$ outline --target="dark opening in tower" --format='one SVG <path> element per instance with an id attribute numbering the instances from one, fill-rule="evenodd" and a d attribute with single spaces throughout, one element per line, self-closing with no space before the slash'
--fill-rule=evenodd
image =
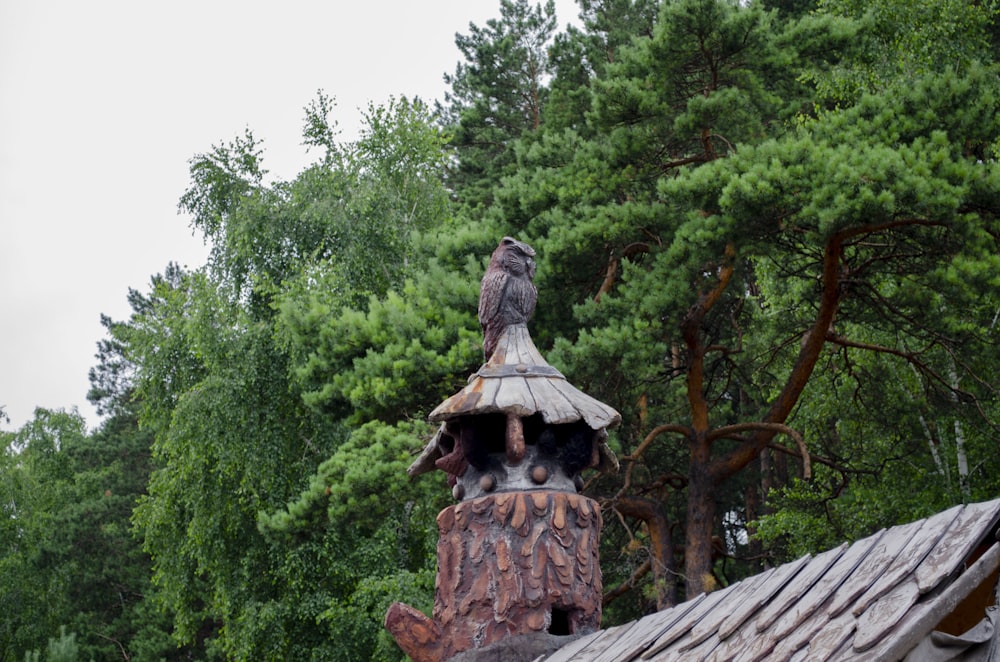
<path id="1" fill-rule="evenodd" d="M 558 607 L 552 607 L 551 614 L 550 625 L 548 629 L 549 634 L 561 636 L 572 634 L 571 629 L 571 622 L 569 616 L 569 611 Z"/>

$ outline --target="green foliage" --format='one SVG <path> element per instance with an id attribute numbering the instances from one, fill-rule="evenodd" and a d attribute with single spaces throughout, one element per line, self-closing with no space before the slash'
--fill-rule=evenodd
<path id="1" fill-rule="evenodd" d="M 580 0 L 582 25 L 557 34 L 553 5 L 502 0 L 497 18 L 456 38 L 462 58 L 437 118 L 421 100 L 399 98 L 367 110 L 358 140 L 338 143 L 333 99 L 322 92 L 305 108 L 304 144 L 318 159 L 289 182 L 268 180 L 262 144 L 250 131 L 191 159 L 191 184 L 179 203 L 211 247 L 209 264 L 190 272 L 171 264 L 142 292 L 130 291 L 131 317 L 105 325 L 89 396 L 109 418 L 89 435 L 75 413 L 42 411 L 20 431 L 0 434 L 0 595 L 2 660 L 41 650 L 60 625 L 75 633 L 79 658 L 402 660 L 381 622 L 388 604 L 399 599 L 430 613 L 434 578 L 435 515 L 450 498 L 441 474 L 408 481 L 404 471 L 434 431 L 425 418 L 482 360 L 475 301 L 486 259 L 501 235 L 517 235 L 538 249 L 539 303 L 531 334 L 548 359 L 579 387 L 619 409 L 624 421 L 609 441 L 627 459 L 628 476 L 595 478 L 587 489 L 607 506 L 602 555 L 606 589 L 626 580 L 651 556 L 651 524 L 623 514 L 622 498 L 653 502 L 675 548 L 693 545 L 682 533 L 700 498 L 691 481 L 713 471 L 709 520 L 733 557 L 710 566 L 722 585 L 755 570 L 753 558 L 789 559 L 966 501 L 995 497 L 1000 469 L 992 424 L 997 420 L 1000 199 L 1000 91 L 989 45 L 997 36 L 993 3 L 826 0 L 744 3 L 727 0 Z M 800 432 L 811 455 L 811 480 L 792 436 L 774 436 L 746 464 L 733 460 L 788 390 L 805 347 L 817 332 L 825 342 L 781 422 Z M 649 578 L 606 610 L 606 624 L 634 617 L 656 607 L 681 569 L 671 556 L 669 577 Z M 674 432 L 698 419 L 721 435 L 696 459 L 697 443 Z M 836 300 L 832 324 L 815 328 L 831 291 Z"/>
<path id="2" fill-rule="evenodd" d="M 18 651 L 32 648 L 39 656 L 48 635 L 62 625 L 77 634 L 54 641 L 59 649 L 70 648 L 82 659 L 110 659 L 144 650 L 152 657 L 169 659 L 185 654 L 165 639 L 170 624 L 144 602 L 152 593 L 149 561 L 131 534 L 130 517 L 136 497 L 145 490 L 149 474 L 149 434 L 137 432 L 134 419 L 125 413 L 125 407 L 114 406 L 119 413 L 106 420 L 98 430 L 88 435 L 78 414 L 38 409 L 33 420 L 8 438 L 2 471 L 6 522 L 10 525 L 1 538 L 7 542 L 0 558 L 0 584 L 5 616 L 0 650 L 4 659 L 17 659 Z M 48 659 L 60 659 L 50 642 Z"/>
<path id="3" fill-rule="evenodd" d="M 836 66 L 822 74 L 808 76 L 816 81 L 820 97 L 833 102 L 851 102 L 864 92 L 880 92 L 897 80 L 955 68 L 960 74 L 973 64 L 993 60 L 991 36 L 1000 13 L 1000 6 L 995 1 L 969 2 L 962 0 L 945 0 L 929 3 L 918 0 L 879 0 L 874 2 L 854 0 L 821 0 L 818 4 L 824 15 L 853 18 L 861 28 L 852 43 L 853 56 L 846 66 Z"/>
<path id="4" fill-rule="evenodd" d="M 76 662 L 79 658 L 79 648 L 76 641 L 76 633 L 66 633 L 66 626 L 60 626 L 59 631 L 59 637 L 49 639 L 45 658 L 46 662 Z M 41 651 L 35 650 L 25 654 L 25 662 L 39 662 L 41 659 Z"/>
<path id="5" fill-rule="evenodd" d="M 456 44 L 466 60 L 459 63 L 454 74 L 444 76 L 451 89 L 445 95 L 445 106 L 440 109 L 453 136 L 453 143 L 459 154 L 458 164 L 449 175 L 449 182 L 468 209 L 487 208 L 491 199 L 491 190 L 511 166 L 509 147 L 523 135 L 537 130 L 541 125 L 547 94 L 546 79 L 552 72 L 548 54 L 548 47 L 556 29 L 556 20 L 553 0 L 533 5 L 529 0 L 500 0 L 500 18 L 488 20 L 484 28 L 470 23 L 468 35 L 456 35 Z"/>
<path id="6" fill-rule="evenodd" d="M 355 423 L 377 419 L 391 422 L 426 412 L 463 381 L 481 353 L 479 333 L 473 316 L 477 292 L 474 280 L 456 279 L 435 264 L 428 264 L 427 270 L 406 283 L 400 293 L 390 292 L 382 299 L 371 298 L 365 311 L 337 308 L 338 298 L 329 286 L 330 272 L 314 272 L 290 287 L 286 298 L 282 300 L 279 332 L 296 358 L 295 374 L 304 389 L 303 400 L 313 408 L 342 416 Z"/>
<path id="7" fill-rule="evenodd" d="M 207 269 L 155 278 L 150 296 L 135 295 L 131 319 L 111 328 L 135 367 L 135 390 L 143 405 L 143 421 L 153 433 L 156 468 L 133 516 L 146 551 L 153 557 L 158 598 L 174 615 L 173 638 L 185 645 L 213 637 L 212 652 L 236 659 L 331 659 L 337 646 L 319 615 L 373 582 L 397 572 L 426 578 L 432 567 L 423 527 L 406 549 L 375 568 L 360 564 L 357 553 L 384 553 L 389 521 L 410 522 L 417 497 L 433 504 L 425 490 L 393 490 L 422 434 L 406 422 L 408 403 L 418 408 L 422 396 L 408 383 L 431 366 L 450 377 L 475 349 L 454 312 L 441 317 L 434 307 L 450 298 L 468 298 L 468 288 L 404 300 L 392 291 L 412 292 L 405 278 L 428 262 L 417 250 L 419 233 L 449 222 L 449 201 L 440 177 L 448 158 L 443 134 L 432 125 L 425 104 L 404 99 L 368 111 L 359 141 L 337 146 L 326 117 L 333 104 L 323 95 L 307 109 L 306 144 L 326 149 L 324 157 L 291 182 L 263 183 L 257 143 L 249 136 L 192 161 L 192 186 L 181 201 L 212 244 L 212 258 Z M 371 601 L 350 613 L 369 619 L 353 640 L 359 650 L 375 651 L 381 618 Z M 373 347 L 402 335 L 411 340 L 380 355 L 361 349 L 373 366 L 354 365 L 357 341 Z M 330 377 L 329 368 L 345 378 L 333 395 L 310 386 Z M 331 405 L 329 399 L 359 400 L 356 413 Z M 396 427 L 362 424 L 380 416 Z M 314 535 L 302 530 L 302 520 L 320 528 Z M 391 379 L 376 375 L 390 366 L 397 374 Z M 431 327 L 440 329 L 436 337 L 426 338 Z"/>

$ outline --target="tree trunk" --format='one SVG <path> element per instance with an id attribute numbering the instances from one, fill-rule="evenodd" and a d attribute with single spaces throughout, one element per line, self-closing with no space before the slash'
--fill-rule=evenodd
<path id="1" fill-rule="evenodd" d="M 969 468 L 965 442 L 964 428 L 961 421 L 956 415 L 954 426 L 956 449 L 956 459 L 960 491 L 963 499 L 967 502 L 971 499 L 971 488 L 969 484 Z M 949 378 L 952 391 L 951 397 L 957 405 L 958 401 L 957 395 L 959 384 L 959 377 L 952 358 L 949 362 Z"/>
<path id="2" fill-rule="evenodd" d="M 714 483 L 709 472 L 710 450 L 708 442 L 701 437 L 692 441 L 687 500 L 686 540 L 684 574 L 686 582 L 686 599 L 691 599 L 702 593 L 708 592 L 717 588 L 712 572 L 712 533 L 715 516 Z"/>
<path id="3" fill-rule="evenodd" d="M 615 504 L 621 514 L 641 520 L 645 523 L 650 537 L 650 563 L 656 590 L 657 610 L 663 610 L 674 606 L 678 603 L 676 563 L 674 557 L 674 549 L 670 533 L 670 523 L 662 506 L 658 503 L 651 500 L 635 497 L 622 497 Z"/>

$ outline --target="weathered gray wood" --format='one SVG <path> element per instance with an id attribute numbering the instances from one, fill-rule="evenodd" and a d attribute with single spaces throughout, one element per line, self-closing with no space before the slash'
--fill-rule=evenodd
<path id="1" fill-rule="evenodd" d="M 978 543 L 985 530 L 990 530 L 995 527 L 1000 516 L 1000 499 L 989 502 L 967 505 L 955 519 L 938 544 L 926 557 L 916 570 L 916 578 L 921 594 L 926 593 L 934 588 L 943 579 L 956 570 Z"/>
<path id="2" fill-rule="evenodd" d="M 962 509 L 960 505 L 925 520 L 919 530 L 915 533 L 892 563 L 875 582 L 857 601 L 852 609 L 856 616 L 861 615 L 873 602 L 892 589 L 905 577 L 909 576 L 940 540 L 945 531 Z"/>
<path id="3" fill-rule="evenodd" d="M 430 413 L 429 421 L 442 422 L 461 416 L 490 413 L 511 413 L 521 416 L 530 416 L 539 412 L 547 423 L 562 424 L 583 420 L 595 431 L 617 426 L 621 420 L 620 414 L 614 409 L 576 389 L 556 370 L 547 364 L 533 343 L 525 325 L 514 325 L 507 328 L 499 338 L 497 348 L 489 362 L 471 377 L 466 387 L 443 402 Z"/>
<path id="4" fill-rule="evenodd" d="M 494 399 L 494 406 L 501 411 L 514 413 L 520 416 L 529 416 L 539 410 L 527 386 L 525 378 L 521 377 L 509 377 L 501 381 L 500 387 Z"/>
<path id="5" fill-rule="evenodd" d="M 762 634 L 756 630 L 752 623 L 748 623 L 742 630 L 751 634 L 744 647 L 736 651 L 736 656 L 732 658 L 734 662 L 759 662 L 768 658 L 776 644 L 774 638 L 766 634 Z"/>
<path id="6" fill-rule="evenodd" d="M 898 584 L 895 588 L 883 595 L 863 612 L 858 619 L 857 632 L 854 639 L 853 648 L 857 651 L 866 651 L 881 641 L 887 632 L 891 631 L 916 602 L 919 596 L 919 591 L 916 581 L 911 577 Z"/>
<path id="7" fill-rule="evenodd" d="M 481 403 L 489 403 L 489 412 L 499 412 L 500 410 L 496 407 L 495 400 L 501 386 L 502 381 L 498 379 L 481 379 L 479 384 L 477 384 Z"/>
<path id="8" fill-rule="evenodd" d="M 710 599 L 712 594 L 700 594 L 693 599 L 679 605 L 673 609 L 683 609 L 676 620 L 663 632 L 652 643 L 648 650 L 642 655 L 642 659 L 647 660 L 651 659 L 660 652 L 669 646 L 680 637 L 690 630 L 697 618 L 701 616 L 707 610 L 702 608 L 704 604 L 708 608 L 715 604 L 715 600 Z"/>
<path id="9" fill-rule="evenodd" d="M 604 651 L 613 650 L 619 640 L 628 633 L 631 628 L 638 624 L 638 620 L 612 628 L 608 631 L 606 636 L 594 640 L 587 646 L 578 653 L 578 657 L 586 657 L 589 661 L 600 656 Z"/>
<path id="10" fill-rule="evenodd" d="M 602 630 L 573 641 L 549 657 L 545 658 L 545 662 L 571 662 L 575 660 L 581 659 L 584 654 L 584 650 L 601 639 L 608 637 L 615 637 L 615 632 L 623 626 L 616 626 Z"/>
<path id="11" fill-rule="evenodd" d="M 770 579 L 777 576 L 783 566 L 765 571 L 759 575 L 760 579 L 757 583 L 757 589 L 752 593 L 744 598 L 719 626 L 719 637 L 724 640 L 728 638 L 737 630 L 781 589 L 782 583 Z"/>
<path id="12" fill-rule="evenodd" d="M 782 638 L 776 637 L 773 632 L 769 633 L 777 643 L 774 649 L 768 657 L 768 662 L 785 662 L 802 657 L 803 651 L 808 650 L 810 641 L 813 635 L 821 629 L 829 620 L 824 611 L 817 614 L 813 614 L 814 618 L 808 619 L 801 624 L 802 631 L 797 629 L 789 636 Z"/>
<path id="13" fill-rule="evenodd" d="M 855 602 L 877 579 L 891 564 L 922 525 L 921 520 L 913 523 L 893 527 L 888 530 L 838 590 L 829 609 L 830 617 L 836 617 L 844 610 L 852 607 Z"/>
<path id="14" fill-rule="evenodd" d="M 810 613 L 817 614 L 822 617 L 820 625 L 824 624 L 828 617 L 826 610 L 821 609 L 823 604 L 831 600 L 834 594 L 886 531 L 882 531 L 852 544 L 838 559 L 834 565 L 814 586 L 812 590 L 796 604 L 797 611 L 781 617 L 773 626 L 776 638 L 786 639 L 794 632 L 798 637 L 798 629 L 802 627 L 801 614 Z M 818 629 L 818 625 L 814 624 L 808 636 L 812 635 Z"/>
<path id="15" fill-rule="evenodd" d="M 714 649 L 711 655 L 707 658 L 705 662 L 730 662 L 747 649 L 751 641 L 754 641 L 759 636 L 754 627 L 752 622 L 747 622 L 745 626 L 731 633 L 723 640 L 721 640 L 720 645 Z"/>
<path id="16" fill-rule="evenodd" d="M 784 590 L 793 577 L 808 564 L 812 557 L 808 554 L 780 567 L 776 573 L 772 576 L 770 582 L 777 585 L 777 589 L 769 592 L 772 596 Z M 783 612 L 781 606 L 771 600 L 757 617 L 755 626 L 758 632 L 764 632 Z"/>
<path id="17" fill-rule="evenodd" d="M 714 634 L 703 641 L 693 649 L 682 650 L 678 648 L 671 647 L 653 658 L 651 662 L 688 662 L 696 660 L 700 661 L 705 660 L 718 645 L 719 641 L 718 636 Z"/>
<path id="18" fill-rule="evenodd" d="M 719 662 L 794 662 L 836 660 L 863 662 L 901 659 L 971 592 L 1000 567 L 1000 543 L 993 543 L 984 555 L 963 572 L 963 564 L 971 550 L 993 532 L 1000 518 L 1000 500 L 944 512 L 921 522 L 896 527 L 812 558 L 806 557 L 753 578 L 644 619 L 593 657 L 586 653 L 568 658 L 580 662 L 632 662 L 636 660 Z M 948 586 L 927 596 L 923 586 L 937 586 L 948 577 Z"/>
<path id="19" fill-rule="evenodd" d="M 771 626 L 781 616 L 790 612 L 799 601 L 822 576 L 826 573 L 844 551 L 847 545 L 841 546 L 825 552 L 814 558 L 792 578 L 786 586 L 767 606 L 761 613 L 756 622 L 759 632 Z"/>
<path id="20" fill-rule="evenodd" d="M 580 413 L 571 401 L 552 386 L 549 380 L 545 379 L 528 380 L 527 385 L 533 396 L 535 401 L 543 415 L 543 420 L 547 423 L 556 425 L 576 422 L 582 419 Z"/>
<path id="21" fill-rule="evenodd" d="M 711 636 L 717 633 L 720 625 L 729 615 L 729 610 L 716 609 L 705 616 L 693 627 L 689 637 L 678 650 L 684 651 L 696 646 Z M 749 593 L 754 590 L 759 582 L 758 578 L 751 577 L 723 589 L 723 594 L 719 599 L 730 604 L 740 604 Z"/>
<path id="22" fill-rule="evenodd" d="M 794 654 L 787 658 L 787 662 L 808 662 L 809 658 L 809 652 L 808 647 L 798 649 Z"/>
<path id="23" fill-rule="evenodd" d="M 873 660 L 900 660 L 937 626 L 943 618 L 968 596 L 971 591 L 989 578 L 1000 566 L 1000 543 L 995 542 L 984 554 L 949 585 L 935 599 L 922 603 L 918 603 L 899 623 L 891 635 L 873 651 L 868 652 Z"/>
<path id="24" fill-rule="evenodd" d="M 526 325 L 522 324 L 518 324 L 507 327 L 498 344 L 504 346 L 504 356 L 503 363 L 514 365 L 518 364 L 537 365 L 545 363 L 543 358 L 533 343 Z"/>
<path id="25" fill-rule="evenodd" d="M 616 644 L 613 650 L 606 651 L 591 662 L 621 662 L 634 659 L 644 653 L 656 639 L 689 610 L 677 607 L 673 607 L 641 619 L 636 623 L 636 627 L 631 628 L 627 635 L 621 638 Z"/>
<path id="26" fill-rule="evenodd" d="M 584 421 L 593 429 L 601 429 L 615 427 L 620 421 L 620 416 L 617 411 L 581 392 L 566 381 L 552 379 L 550 383 L 553 388 L 572 401 L 580 413 Z"/>
<path id="27" fill-rule="evenodd" d="M 835 618 L 829 620 L 810 640 L 810 654 L 809 659 L 818 662 L 824 662 L 832 657 L 854 633 L 856 626 L 856 619 L 849 611 L 845 611 Z"/>

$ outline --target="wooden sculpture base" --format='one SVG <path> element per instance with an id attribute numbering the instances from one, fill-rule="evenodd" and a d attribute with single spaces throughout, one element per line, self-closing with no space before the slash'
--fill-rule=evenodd
<path id="1" fill-rule="evenodd" d="M 454 505 L 442 511 L 437 519 L 439 529 L 437 582 L 433 619 L 404 604 L 395 602 L 386 613 L 385 624 L 405 653 L 415 662 L 442 662 L 461 652 L 483 647 L 512 636 L 544 631 L 558 636 L 596 631 L 600 624 L 602 589 L 598 552 L 601 518 L 598 503 L 577 493 L 552 491 L 494 493 Z"/>

